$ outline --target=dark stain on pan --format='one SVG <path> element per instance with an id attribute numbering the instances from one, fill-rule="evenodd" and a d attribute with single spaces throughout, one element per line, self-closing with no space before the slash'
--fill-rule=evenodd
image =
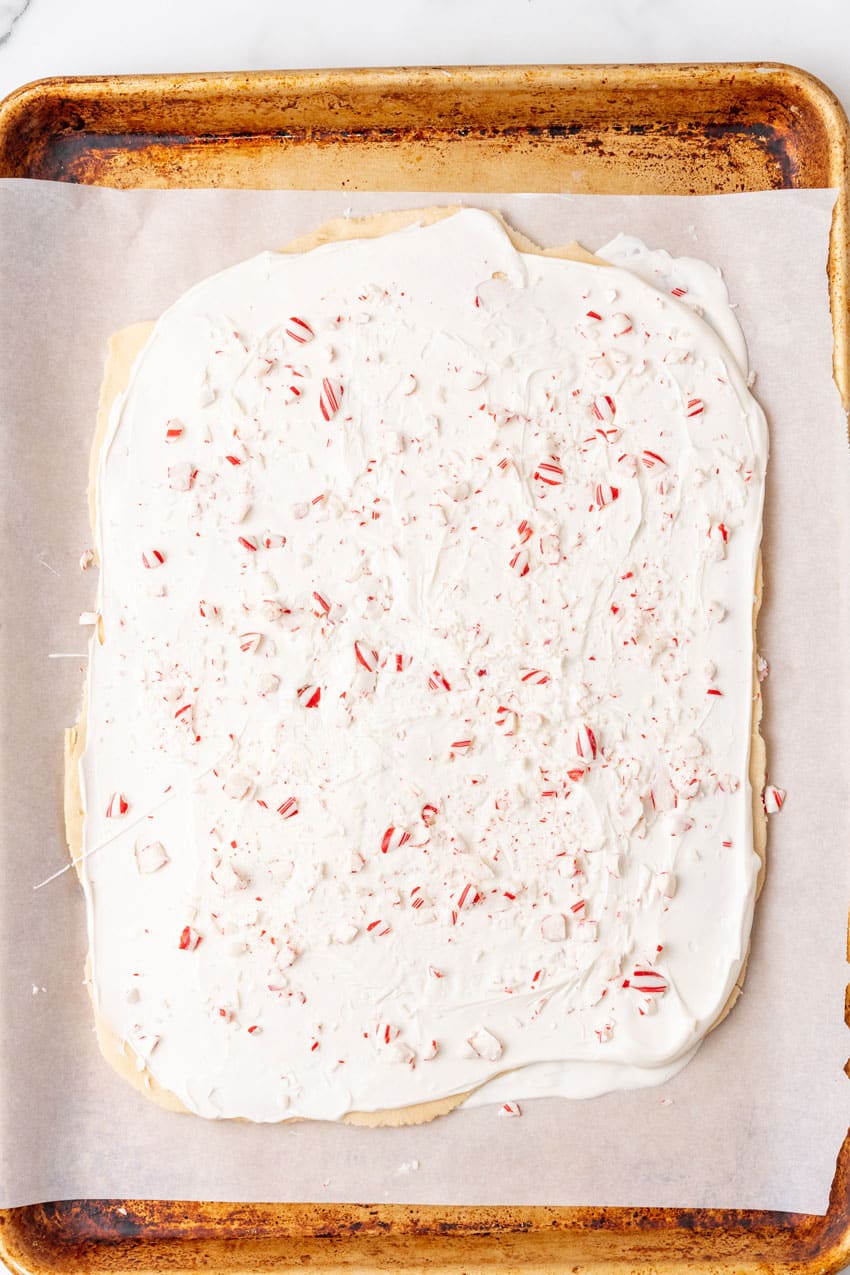
<path id="1" fill-rule="evenodd" d="M 338 130 L 278 130 L 268 133 L 199 134 L 138 132 L 116 134 L 89 132 L 80 116 L 63 120 L 64 128 L 53 133 L 39 154 L 31 154 L 29 175 L 43 179 L 90 183 L 108 181 L 112 164 L 134 154 L 141 158 L 149 153 L 154 171 L 168 163 L 168 156 L 196 149 L 228 150 L 242 146 L 260 146 L 277 143 L 289 147 L 307 143 L 315 147 L 334 147 L 342 144 L 367 148 L 382 144 L 448 147 L 454 141 L 476 140 L 507 148 L 519 142 L 535 145 L 568 144 L 579 137 L 582 151 L 613 162 L 621 153 L 620 143 L 611 146 L 612 137 L 640 139 L 640 160 L 644 165 L 669 163 L 671 146 L 687 147 L 692 153 L 701 149 L 732 165 L 733 143 L 747 143 L 765 159 L 771 187 L 790 187 L 799 184 L 799 160 L 786 132 L 762 123 L 708 125 L 697 123 L 672 128 L 642 123 L 608 128 L 602 133 L 581 123 L 530 125 L 492 129 L 461 127 L 454 130 L 374 128 Z"/>

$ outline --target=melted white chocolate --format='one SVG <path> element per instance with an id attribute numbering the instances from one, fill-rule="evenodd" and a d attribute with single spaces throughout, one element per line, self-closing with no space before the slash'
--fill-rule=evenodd
<path id="1" fill-rule="evenodd" d="M 93 641 L 83 764 L 84 852 L 95 1006 L 161 1086 L 199 1115 L 270 1121 L 392 1109 L 477 1089 L 476 1099 L 563 1091 L 576 1096 L 657 1081 L 682 1065 L 725 1008 L 746 959 L 758 871 L 748 774 L 751 741 L 752 607 L 767 452 L 767 426 L 726 343 L 687 304 L 625 271 L 518 252 L 492 216 L 468 209 L 433 225 L 294 255 L 266 253 L 198 284 L 159 320 L 113 413 L 96 489 L 103 645 Z"/>

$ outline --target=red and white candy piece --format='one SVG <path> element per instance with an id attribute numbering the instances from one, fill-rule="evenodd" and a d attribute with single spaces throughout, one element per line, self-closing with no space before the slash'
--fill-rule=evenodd
<path id="1" fill-rule="evenodd" d="M 347 923 L 338 927 L 332 934 L 332 940 L 339 945 L 348 945 L 356 938 L 359 932 L 359 928 L 352 923 Z"/>
<path id="2" fill-rule="evenodd" d="M 261 536 L 261 542 L 264 548 L 269 549 L 273 549 L 284 548 L 287 543 L 287 538 L 284 534 L 268 530 L 264 530 Z"/>
<path id="3" fill-rule="evenodd" d="M 287 607 L 278 599 L 272 598 L 265 598 L 261 600 L 260 609 L 261 613 L 266 621 L 270 623 L 275 623 L 279 621 L 286 615 L 291 613 Z"/>
<path id="4" fill-rule="evenodd" d="M 382 661 L 382 666 L 394 672 L 401 672 L 405 671 L 411 666 L 413 657 L 405 654 L 396 652 L 389 655 Z"/>
<path id="5" fill-rule="evenodd" d="M 523 548 L 516 550 L 510 559 L 509 564 L 510 568 L 521 578 L 527 575 L 530 569 L 530 557 L 528 551 Z"/>
<path id="6" fill-rule="evenodd" d="M 451 900 L 454 908 L 459 912 L 470 908 L 480 901 L 481 896 L 476 887 L 472 882 L 465 882 L 462 887 L 451 896 Z"/>
<path id="7" fill-rule="evenodd" d="M 565 940 L 567 935 L 567 927 L 565 915 L 558 913 L 545 916 L 542 920 L 540 928 L 542 939 L 552 942 L 561 942 Z"/>
<path id="8" fill-rule="evenodd" d="M 433 1039 L 424 1046 L 422 1053 L 422 1058 L 426 1061 L 433 1060 L 437 1055 L 439 1051 L 438 1042 L 434 1039 Z"/>
<path id="9" fill-rule="evenodd" d="M 256 653 L 262 641 L 262 634 L 258 632 L 248 632 L 239 635 L 239 639 L 240 649 L 243 653 L 250 654 Z"/>
<path id="10" fill-rule="evenodd" d="M 653 969 L 638 965 L 634 970 L 630 977 L 624 981 L 623 985 L 646 995 L 663 995 L 667 990 L 668 985 L 665 979 Z"/>
<path id="11" fill-rule="evenodd" d="M 159 568 L 165 562 L 165 556 L 163 552 L 156 548 L 149 548 L 142 551 L 141 558 L 143 567 L 149 570 Z"/>
<path id="12" fill-rule="evenodd" d="M 151 874 L 157 871 L 170 861 L 162 842 L 155 841 L 144 844 L 136 844 L 134 851 L 135 860 L 137 869 L 140 874 Z"/>
<path id="13" fill-rule="evenodd" d="M 180 950 L 187 951 L 195 950 L 203 940 L 201 934 L 192 927 L 187 925 L 183 929 L 180 935 L 178 946 Z"/>
<path id="14" fill-rule="evenodd" d="M 519 724 L 519 718 L 517 713 L 512 709 L 506 706 L 500 705 L 496 711 L 496 725 L 499 730 L 507 736 L 511 736 L 515 735 Z"/>
<path id="15" fill-rule="evenodd" d="M 292 796 L 288 796 L 277 806 L 277 812 L 283 819 L 289 819 L 296 816 L 299 812 L 299 805 L 296 797 Z"/>
<path id="16" fill-rule="evenodd" d="M 436 821 L 439 811 L 437 806 L 432 803 L 426 803 L 421 809 L 420 816 L 426 827 L 431 827 Z"/>
<path id="17" fill-rule="evenodd" d="M 256 536 L 250 535 L 240 535 L 238 538 L 238 543 L 246 552 L 253 553 L 257 552 L 259 547 L 259 542 Z"/>
<path id="18" fill-rule="evenodd" d="M 764 807 L 767 814 L 771 814 L 778 813 L 782 808 L 786 799 L 786 791 L 773 785 L 769 785 L 765 787 L 763 797 Z"/>
<path id="19" fill-rule="evenodd" d="M 411 840 L 411 833 L 406 829 L 394 826 L 389 826 L 385 831 L 382 837 L 381 844 L 381 853 L 386 854 L 398 850 Z"/>
<path id="20" fill-rule="evenodd" d="M 564 471 L 558 456 L 550 455 L 547 459 L 538 464 L 533 476 L 535 480 L 546 486 L 558 486 L 564 483 Z"/>
<path id="21" fill-rule="evenodd" d="M 326 377 L 323 378 L 319 402 L 320 410 L 324 419 L 329 422 L 338 413 L 344 393 L 344 388 L 341 382 Z"/>
<path id="22" fill-rule="evenodd" d="M 297 690 L 297 698 L 300 705 L 306 709 L 312 709 L 318 707 L 321 699 L 321 687 L 317 684 L 307 683 Z"/>
<path id="23" fill-rule="evenodd" d="M 710 524 L 707 533 L 709 545 L 708 555 L 715 561 L 721 561 L 725 558 L 729 535 L 727 526 L 721 522 Z"/>
<path id="24" fill-rule="evenodd" d="M 686 411 L 686 418 L 693 418 L 703 414 L 705 409 L 703 401 L 698 398 L 693 398 L 688 401 Z"/>
<path id="25" fill-rule="evenodd" d="M 581 723 L 577 730 L 575 746 L 577 755 L 584 761 L 588 763 L 596 759 L 598 750 L 597 741 L 593 730 L 587 723 Z"/>
<path id="26" fill-rule="evenodd" d="M 658 454 L 648 449 L 644 449 L 641 455 L 641 460 L 645 468 L 650 469 L 661 467 L 665 467 L 667 462 Z"/>
<path id="27" fill-rule="evenodd" d="M 525 684 L 537 686 L 544 686 L 550 682 L 550 675 L 543 670 L 533 668 L 531 669 L 521 670 L 521 681 Z"/>
<path id="28" fill-rule="evenodd" d="M 496 1037 L 485 1028 L 477 1027 L 466 1041 L 476 1056 L 488 1061 L 495 1062 L 502 1056 L 503 1046 Z"/>
<path id="29" fill-rule="evenodd" d="M 197 469 L 190 461 L 167 467 L 167 471 L 169 488 L 174 491 L 183 492 L 191 490 L 198 473 Z"/>
<path id="30" fill-rule="evenodd" d="M 313 330 L 309 324 L 303 318 L 296 316 L 291 316 L 285 324 L 285 332 L 287 336 L 298 344 L 304 344 L 313 340 L 315 335 Z"/>
<path id="31" fill-rule="evenodd" d="M 619 488 L 606 484 L 599 483 L 594 486 L 593 493 L 593 500 L 596 507 L 601 510 L 603 508 L 611 504 L 619 498 L 620 492 Z"/>
<path id="32" fill-rule="evenodd" d="M 433 691 L 443 691 L 448 692 L 451 688 L 449 682 L 445 677 L 438 669 L 434 669 L 431 673 L 428 679 L 428 688 Z"/>
<path id="33" fill-rule="evenodd" d="M 517 533 L 521 544 L 526 544 L 532 537 L 534 533 L 532 525 L 524 518 L 519 524 L 517 528 Z"/>
<path id="34" fill-rule="evenodd" d="M 377 671 L 379 662 L 378 652 L 359 640 L 355 640 L 354 645 L 355 656 L 357 664 L 368 672 L 373 673 Z"/>
<path id="35" fill-rule="evenodd" d="M 611 321 L 612 335 L 617 338 L 627 335 L 633 331 L 633 326 L 631 318 L 625 313 L 619 312 L 611 315 Z"/>
<path id="36" fill-rule="evenodd" d="M 129 803 L 125 795 L 119 792 L 115 792 L 110 796 L 105 812 L 107 818 L 119 818 L 125 816 L 129 809 Z"/>
<path id="37" fill-rule="evenodd" d="M 172 419 L 167 422 L 165 430 L 165 441 L 168 443 L 175 443 L 184 435 L 184 428 L 180 422 L 176 419 Z"/>
<path id="38" fill-rule="evenodd" d="M 143 1031 L 141 1025 L 135 1024 L 128 1033 L 128 1040 L 135 1052 L 143 1059 L 149 1059 L 161 1041 L 161 1036 Z M 129 990 L 137 992 L 134 1000 L 138 1000 L 138 988 L 132 988 Z M 127 999 L 130 1000 L 129 993 Z"/>
<path id="39" fill-rule="evenodd" d="M 471 737 L 457 740 L 451 743 L 450 748 L 450 757 L 467 755 L 472 749 L 474 740 Z"/>
<path id="40" fill-rule="evenodd" d="M 332 604 L 325 596 L 314 590 L 313 595 L 314 600 L 313 613 L 316 617 L 322 619 L 327 618 L 330 614 Z"/>
<path id="41" fill-rule="evenodd" d="M 600 422 L 607 424 L 613 422 L 616 414 L 616 405 L 614 399 L 609 395 L 600 395 L 595 398 L 591 409 L 594 417 Z"/>
<path id="42" fill-rule="evenodd" d="M 560 536 L 557 531 L 551 531 L 540 536 L 539 547 L 542 561 L 548 565 L 557 566 L 562 560 L 562 548 Z"/>
<path id="43" fill-rule="evenodd" d="M 500 1105 L 498 1113 L 500 1117 L 521 1117 L 522 1113 L 521 1108 L 519 1103 L 514 1101 L 507 1101 Z"/>

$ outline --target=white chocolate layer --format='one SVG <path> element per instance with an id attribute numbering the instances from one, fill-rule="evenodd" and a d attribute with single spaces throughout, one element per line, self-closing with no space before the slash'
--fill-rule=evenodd
<path id="1" fill-rule="evenodd" d="M 196 286 L 160 319 L 114 412 L 97 482 L 102 645 L 93 641 L 83 766 L 85 879 L 97 1011 L 163 1087 L 198 1114 L 268 1121 L 400 1108 L 457 1093 L 592 1093 L 661 1079 L 684 1062 L 727 1005 L 747 952 L 757 876 L 748 770 L 751 735 L 752 605 L 767 450 L 766 423 L 723 339 L 686 305 L 625 271 L 518 252 L 493 217 L 470 209 L 428 227 L 293 255 L 265 253 Z"/>

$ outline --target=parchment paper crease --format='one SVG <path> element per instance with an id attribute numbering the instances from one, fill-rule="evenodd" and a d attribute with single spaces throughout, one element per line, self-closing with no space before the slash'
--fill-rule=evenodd
<path id="1" fill-rule="evenodd" d="M 83 1196 L 252 1200 L 706 1206 L 825 1212 L 835 1160 L 850 1118 L 850 1084 L 842 1072 L 850 1047 L 843 1021 L 850 809 L 848 779 L 850 464 L 844 415 L 831 376 L 832 339 L 825 268 L 833 193 L 819 191 L 685 198 L 232 192 L 117 192 L 24 180 L 0 183 L 0 482 L 3 486 L 2 699 L 5 720 L 0 772 L 0 1205 Z M 373 1130 L 306 1123 L 273 1127 L 212 1123 L 159 1110 L 120 1081 L 98 1054 L 82 976 L 86 939 L 82 894 L 71 872 L 36 893 L 32 887 L 64 863 L 61 809 L 61 730 L 77 716 L 87 635 L 76 619 L 93 601 L 95 580 L 78 572 L 77 558 L 90 541 L 85 506 L 86 468 L 107 336 L 118 327 L 155 316 L 197 279 L 260 250 L 284 244 L 330 216 L 460 200 L 501 210 L 516 227 L 547 247 L 575 238 L 594 250 L 621 229 L 680 255 L 702 256 L 722 267 L 744 328 L 772 434 L 765 535 L 765 596 L 758 643 L 770 662 L 764 726 L 771 779 L 789 790 L 786 808 L 770 823 L 767 883 L 758 909 L 745 995 L 689 1066 L 667 1086 L 590 1101 L 524 1103 L 522 1119 L 500 1119 L 492 1107 L 458 1113 L 425 1127 Z"/>

